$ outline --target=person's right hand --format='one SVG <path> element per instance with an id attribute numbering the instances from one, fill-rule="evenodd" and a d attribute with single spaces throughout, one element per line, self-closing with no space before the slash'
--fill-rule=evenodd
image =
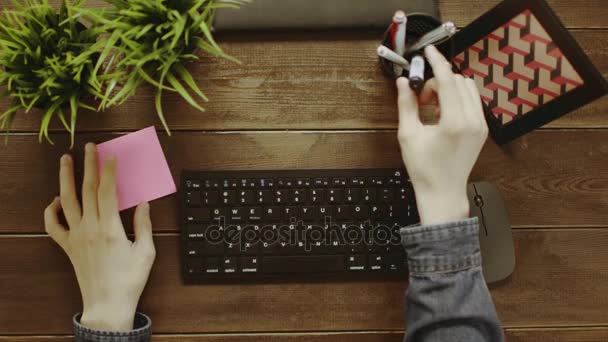
<path id="1" fill-rule="evenodd" d="M 480 96 L 473 80 L 465 78 L 452 72 L 451 65 L 432 44 L 425 49 L 426 57 L 433 69 L 435 78 L 428 81 L 419 97 L 410 89 L 408 79 L 402 77 L 397 80 L 399 95 L 399 131 L 398 136 L 404 162 L 415 191 L 418 209 L 422 224 L 435 224 L 463 219 L 469 216 L 469 205 L 467 195 L 467 186 L 468 178 L 488 135 L 488 128 L 484 116 Z M 425 125 L 421 122 L 419 114 L 419 105 L 429 105 L 435 97 L 438 101 L 440 117 L 436 125 Z"/>

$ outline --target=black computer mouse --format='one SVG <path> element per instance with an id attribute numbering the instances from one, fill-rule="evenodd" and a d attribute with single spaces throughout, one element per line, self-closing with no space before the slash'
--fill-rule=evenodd
<path id="1" fill-rule="evenodd" d="M 483 272 L 486 282 L 490 283 L 499 281 L 504 279 L 514 272 L 515 264 L 515 256 L 512 232 L 507 210 L 503 199 L 498 190 L 493 184 L 486 182 L 475 182 L 468 185 L 468 194 L 470 205 L 470 213 L 471 217 L 475 216 L 479 218 L 480 229 L 479 234 Z"/>

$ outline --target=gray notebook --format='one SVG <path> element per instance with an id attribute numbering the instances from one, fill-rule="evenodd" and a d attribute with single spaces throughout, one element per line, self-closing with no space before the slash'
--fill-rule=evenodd
<path id="1" fill-rule="evenodd" d="M 401 9 L 409 13 L 423 13 L 439 18 L 439 12 L 436 0 L 254 0 L 238 10 L 230 9 L 221 9 L 217 11 L 214 27 L 216 31 L 229 30 L 297 29 L 361 28 L 385 29 L 389 24 L 395 11 Z"/>

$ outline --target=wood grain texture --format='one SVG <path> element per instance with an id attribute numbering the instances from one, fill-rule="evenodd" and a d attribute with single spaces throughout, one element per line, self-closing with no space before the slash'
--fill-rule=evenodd
<path id="1" fill-rule="evenodd" d="M 608 9 L 606 8 L 604 0 L 547 0 L 547 1 L 567 27 L 600 27 L 604 28 L 608 27 Z M 443 19 L 454 21 L 457 25 L 462 26 L 467 24 L 502 1 L 498 0 L 439 0 L 440 11 Z M 103 7 L 108 5 L 102 0 L 89 0 L 87 6 L 94 7 Z M 10 0 L 0 0 L 0 8 L 10 5 Z M 59 0 L 50 0 L 49 2 L 56 5 L 61 1 Z"/>
<path id="2" fill-rule="evenodd" d="M 603 28 L 608 27 L 608 9 L 605 4 L 604 0 L 547 0 L 547 2 L 564 24 L 569 27 L 590 27 Z M 500 0 L 489 0 L 485 1 L 473 0 L 439 0 L 442 18 L 446 20 L 453 20 L 458 26 L 462 26 L 466 25 L 502 1 Z"/>
<path id="3" fill-rule="evenodd" d="M 255 341 L 278 342 L 401 342 L 404 334 L 400 332 L 365 332 L 325 333 L 314 333 L 248 334 L 206 334 L 184 335 L 153 335 L 152 342 L 243 342 Z M 608 338 L 608 328 L 594 328 L 582 329 L 578 328 L 566 329 L 551 329 L 532 329 L 528 330 L 514 329 L 506 329 L 505 334 L 508 341 L 521 342 L 569 342 L 573 341 L 582 342 L 605 342 Z M 0 336 L 0 342 L 73 342 L 73 336 L 29 336 L 25 337 L 5 336 Z"/>
<path id="4" fill-rule="evenodd" d="M 605 171 L 608 164 L 608 131 L 541 131 L 530 134 L 504 148 L 499 148 L 493 142 L 488 142 L 472 175 L 471 180 L 489 180 L 496 184 L 504 196 L 513 226 L 606 226 L 608 222 L 608 176 Z M 271 169 L 400 167 L 402 163 L 395 132 L 357 133 L 284 133 L 214 134 L 181 132 L 170 138 L 161 135 L 161 140 L 176 182 L 182 169 Z M 58 163 L 61 153 L 67 150 L 67 135 L 54 135 L 57 147 L 37 144 L 37 137 L 30 135 L 17 135 L 10 138 L 9 146 L 0 146 L 0 169 L 3 175 L 0 179 L 0 197 L 6 201 L 0 206 L 0 215 L 3 219 L 0 229 L 0 233 L 43 233 L 42 213 L 44 208 L 58 192 Z M 177 198 L 172 196 L 152 203 L 153 221 L 157 232 L 177 232 Z M 82 148 L 85 141 L 101 142 L 116 135 L 92 134 L 79 135 L 75 154 L 77 167 L 81 170 Z"/>
<path id="5" fill-rule="evenodd" d="M 155 333 L 265 332 L 398 330 L 403 328 L 403 310 L 405 283 L 398 281 L 378 281 L 311 283 L 286 283 L 184 286 L 181 280 L 177 236 L 156 236 L 157 258 L 150 280 L 140 303 L 140 309 L 153 317 Z M 608 325 L 608 298 L 604 295 L 608 290 L 608 230 L 596 229 L 574 230 L 518 230 L 514 234 L 517 263 L 515 273 L 504 283 L 490 287 L 500 317 L 505 327 L 571 326 L 584 325 Z M 1 334 L 68 334 L 71 330 L 70 321 L 73 314 L 81 308 L 79 292 L 67 257 L 48 237 L 0 237 L 0 260 L 11 260 L 0 264 L 0 326 Z"/>
<path id="6" fill-rule="evenodd" d="M 378 129 L 395 128 L 397 124 L 396 92 L 392 81 L 381 73 L 375 53 L 378 38 L 377 34 L 357 33 L 307 33 L 281 34 L 268 34 L 228 35 L 219 38 L 225 50 L 244 62 L 241 66 L 222 60 L 204 58 L 189 66 L 200 87 L 212 101 L 205 105 L 206 113 L 199 112 L 173 93 L 167 93 L 163 100 L 167 121 L 172 130 L 324 129 Z M 78 117 L 77 131 L 89 131 L 132 130 L 154 124 L 162 128 L 154 108 L 154 89 L 144 87 L 138 94 L 123 105 L 101 113 L 82 111 Z M 604 98 L 582 108 L 547 126 L 552 127 L 608 127 L 608 98 Z M 574 35 L 602 74 L 608 75 L 608 31 L 575 31 Z M 37 132 L 42 114 L 34 110 L 28 114 L 21 113 L 14 122 L 13 131 L 18 132 Z M 61 124 L 55 119 L 53 130 L 62 130 Z M 8 99 L 0 107 L 6 108 Z"/>
<path id="7" fill-rule="evenodd" d="M 315 333 L 247 334 L 206 334 L 184 335 L 152 335 L 152 342 L 193 342 L 197 341 L 204 342 L 252 342 L 256 341 L 275 342 L 391 342 L 403 342 L 403 333 L 397 332 L 360 332 L 328 333 L 321 332 Z M 608 338 L 608 328 L 579 328 L 561 329 L 549 328 L 547 329 L 506 329 L 505 334 L 507 341 L 514 342 L 569 342 L 573 341 L 582 342 L 605 342 Z M 0 336 L 0 342 L 70 342 L 74 339 L 70 336 L 29 336 L 25 337 L 5 336 Z"/>

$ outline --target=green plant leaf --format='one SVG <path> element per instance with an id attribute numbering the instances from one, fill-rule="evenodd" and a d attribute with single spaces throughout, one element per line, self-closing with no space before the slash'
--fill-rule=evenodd
<path id="1" fill-rule="evenodd" d="M 202 99 L 207 103 L 208 99 L 200 89 L 194 80 L 192 76 L 187 70 L 184 66 L 179 63 L 175 63 L 174 68 L 175 70 L 183 81 Z"/>
<path id="2" fill-rule="evenodd" d="M 178 92 L 189 104 L 197 109 L 202 112 L 206 111 L 197 103 L 194 100 L 186 90 L 180 83 L 171 73 L 167 73 L 166 77 L 169 82 Z"/>
<path id="3" fill-rule="evenodd" d="M 155 105 L 159 119 L 160 119 L 163 126 L 166 132 L 171 137 L 171 133 L 169 128 L 164 117 L 161 100 L 162 94 L 162 89 L 159 88 L 156 93 L 155 98 Z"/>
<path id="4" fill-rule="evenodd" d="M 70 98 L 70 128 L 71 138 L 70 149 L 73 148 L 74 142 L 75 129 L 77 117 L 78 105 L 78 99 L 75 95 Z"/>

